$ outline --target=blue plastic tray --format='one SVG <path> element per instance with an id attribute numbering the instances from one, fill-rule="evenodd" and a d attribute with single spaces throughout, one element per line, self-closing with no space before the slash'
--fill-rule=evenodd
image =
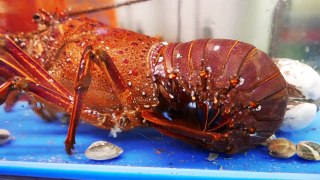
<path id="1" fill-rule="evenodd" d="M 60 178 L 94 179 L 110 177 L 167 179 L 170 178 L 199 178 L 204 179 L 223 178 L 246 179 L 244 178 L 301 179 L 309 178 L 316 179 L 320 179 L 320 162 L 312 162 L 301 159 L 296 156 L 289 159 L 276 159 L 269 156 L 266 147 L 258 147 L 248 152 L 235 155 L 227 155 L 221 154 L 215 161 L 208 161 L 207 159 L 209 152 L 163 135 L 151 128 L 139 128 L 131 131 L 119 133 L 117 138 L 110 137 L 109 132 L 83 123 L 78 127 L 76 150 L 75 154 L 71 156 L 65 154 L 64 149 L 64 141 L 67 130 L 67 126 L 57 122 L 48 123 L 43 121 L 32 112 L 25 103 L 19 103 L 12 112 L 6 113 L 0 106 L 0 128 L 8 129 L 12 134 L 14 138 L 10 143 L 0 147 L 0 175 L 25 176 Z M 93 142 L 99 140 L 105 140 L 116 144 L 124 149 L 124 153 L 119 157 L 115 159 L 107 161 L 95 161 L 87 159 L 83 154 L 86 148 Z M 315 121 L 310 127 L 295 133 L 286 133 L 278 132 L 277 137 L 285 137 L 296 143 L 303 140 L 308 140 L 320 142 L 320 114 L 318 114 Z"/>

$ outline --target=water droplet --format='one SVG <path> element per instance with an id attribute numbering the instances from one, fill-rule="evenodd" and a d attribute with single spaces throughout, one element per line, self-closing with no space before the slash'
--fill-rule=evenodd
<path id="1" fill-rule="evenodd" d="M 209 74 L 212 70 L 212 68 L 210 67 L 206 67 L 206 70 Z"/>
<path id="2" fill-rule="evenodd" d="M 178 59 L 182 58 L 181 54 L 179 53 L 177 53 L 176 56 L 177 60 Z"/>
<path id="3" fill-rule="evenodd" d="M 239 85 L 238 83 L 239 86 L 243 84 L 245 80 L 243 79 L 245 78 L 240 77 L 239 80 Z"/>
<path id="4" fill-rule="evenodd" d="M 257 105 L 259 106 L 253 110 L 257 111 L 260 111 L 261 109 L 261 105 Z"/>
<path id="5" fill-rule="evenodd" d="M 161 55 L 158 60 L 159 63 L 163 61 L 163 57 Z"/>
<path id="6" fill-rule="evenodd" d="M 128 84 L 128 86 L 132 86 L 132 82 L 130 81 L 126 84 Z"/>
<path id="7" fill-rule="evenodd" d="M 168 45 L 168 42 L 162 42 L 163 45 Z"/>
<path id="8" fill-rule="evenodd" d="M 217 51 L 221 48 L 219 47 L 221 46 L 218 45 L 214 46 L 213 50 L 216 51 Z"/>
<path id="9" fill-rule="evenodd" d="M 143 107 L 147 109 L 150 108 L 150 105 L 144 105 Z"/>

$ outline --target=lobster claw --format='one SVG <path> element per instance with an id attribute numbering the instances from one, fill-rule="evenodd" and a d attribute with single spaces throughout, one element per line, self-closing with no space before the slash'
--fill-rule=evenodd
<path id="1" fill-rule="evenodd" d="M 238 153 L 237 148 L 232 147 L 230 144 L 228 134 L 224 133 L 220 133 L 212 131 L 204 131 L 200 128 L 193 124 L 183 123 L 187 121 L 181 119 L 175 118 L 170 121 L 163 115 L 159 113 L 150 111 L 142 111 L 142 117 L 152 124 L 152 126 L 158 130 L 162 133 L 171 137 L 175 138 L 197 145 L 199 145 L 213 151 L 218 152 L 222 152 L 230 154 Z"/>

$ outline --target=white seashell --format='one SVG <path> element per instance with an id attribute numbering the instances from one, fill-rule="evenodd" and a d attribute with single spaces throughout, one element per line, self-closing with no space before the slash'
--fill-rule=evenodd
<path id="1" fill-rule="evenodd" d="M 309 99 L 316 100 L 320 98 L 320 76 L 313 68 L 306 64 L 302 63 L 297 60 L 288 59 L 284 58 L 276 58 L 278 59 L 274 59 L 277 65 L 285 79 L 288 83 L 293 85 L 304 95 L 306 99 Z"/>
<path id="2" fill-rule="evenodd" d="M 112 159 L 117 157 L 123 153 L 123 149 L 111 143 L 104 141 L 97 141 L 93 143 L 92 143 L 85 152 L 85 156 L 90 159 L 95 160 L 107 160 Z"/>
<path id="3" fill-rule="evenodd" d="M 287 132 L 295 131 L 300 130 L 306 127 L 312 123 L 317 112 L 317 107 L 315 104 L 302 102 L 296 105 L 288 105 L 288 109 L 285 114 L 283 123 L 282 124 L 280 128 L 280 130 Z"/>
<path id="4" fill-rule="evenodd" d="M 9 131 L 5 129 L 0 129 L 0 145 L 6 144 L 7 143 L 11 140 L 11 136 Z"/>
<path id="5" fill-rule="evenodd" d="M 282 126 L 281 125 L 280 130 L 287 132 L 295 131 L 300 130 L 310 125 L 315 118 L 317 110 L 317 107 L 320 96 L 320 76 L 312 67 L 297 60 L 288 59 L 284 58 L 273 59 L 279 68 L 286 81 L 300 91 L 304 97 L 295 101 L 289 98 L 289 101 Z M 309 100 L 313 100 L 315 104 L 306 101 Z"/>

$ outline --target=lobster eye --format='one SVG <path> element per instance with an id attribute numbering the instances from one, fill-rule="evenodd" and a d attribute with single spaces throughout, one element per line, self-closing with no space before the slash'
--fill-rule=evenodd
<path id="1" fill-rule="evenodd" d="M 34 17 L 32 17 L 35 22 L 40 22 L 41 18 L 41 16 L 37 13 L 32 16 Z"/>

